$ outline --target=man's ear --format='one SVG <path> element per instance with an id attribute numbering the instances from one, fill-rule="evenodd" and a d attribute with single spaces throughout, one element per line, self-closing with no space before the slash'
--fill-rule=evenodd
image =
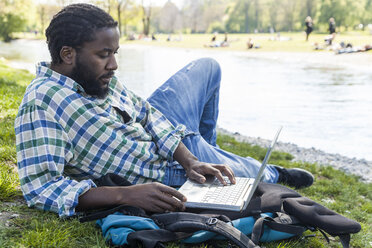
<path id="1" fill-rule="evenodd" d="M 72 65 L 75 61 L 76 54 L 76 50 L 73 48 L 69 46 L 63 46 L 60 51 L 60 56 L 63 62 L 68 65 Z"/>

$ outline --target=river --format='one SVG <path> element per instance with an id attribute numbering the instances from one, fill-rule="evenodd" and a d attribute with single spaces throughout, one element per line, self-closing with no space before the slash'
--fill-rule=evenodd
<path id="1" fill-rule="evenodd" d="M 119 67 L 117 75 L 126 86 L 141 96 L 146 97 L 163 82 L 189 61 L 202 57 L 212 57 L 220 63 L 222 70 L 222 78 L 220 102 L 220 112 L 218 125 L 223 128 L 244 135 L 271 139 L 279 126 L 283 126 L 280 141 L 294 143 L 303 147 L 314 147 L 330 153 L 337 153 L 350 157 L 372 160 L 372 68 L 372 53 L 348 54 L 336 55 L 329 52 L 293 53 L 276 52 L 272 53 L 248 51 L 244 52 L 230 52 L 219 50 L 224 48 L 201 50 L 133 45 L 122 45 L 117 56 Z M 49 60 L 49 55 L 45 42 L 36 40 L 18 40 L 8 44 L 0 43 L 0 56 L 11 60 L 11 65 L 20 68 L 24 68 L 33 72 L 35 63 L 41 60 Z"/>

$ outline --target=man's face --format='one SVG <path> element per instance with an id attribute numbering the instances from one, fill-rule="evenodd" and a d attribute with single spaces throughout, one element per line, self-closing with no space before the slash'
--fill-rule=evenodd
<path id="1" fill-rule="evenodd" d="M 115 56 L 119 48 L 119 33 L 117 28 L 105 28 L 96 32 L 96 38 L 94 41 L 85 43 L 77 50 L 75 63 L 70 76 L 73 79 L 83 87 L 87 94 L 100 98 L 106 98 L 109 88 L 109 83 L 111 78 L 114 74 L 114 72 L 117 68 Z"/>

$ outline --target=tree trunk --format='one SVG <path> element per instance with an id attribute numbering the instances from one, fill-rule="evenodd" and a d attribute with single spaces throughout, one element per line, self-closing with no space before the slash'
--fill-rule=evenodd
<path id="1" fill-rule="evenodd" d="M 40 13 L 41 29 L 41 33 L 45 32 L 44 31 L 45 25 L 45 8 L 46 7 L 42 6 L 40 8 Z"/>
<path id="2" fill-rule="evenodd" d="M 258 32 L 259 30 L 260 26 L 259 19 L 259 15 L 260 17 L 259 12 L 260 12 L 259 5 L 259 1 L 257 0 L 255 0 L 255 27 Z"/>
<path id="3" fill-rule="evenodd" d="M 142 17 L 143 27 L 143 32 L 145 36 L 148 36 L 150 32 L 150 24 L 151 10 L 151 6 L 148 7 L 148 11 L 146 11 L 146 9 L 142 1 L 143 19 Z"/>
<path id="4" fill-rule="evenodd" d="M 118 23 L 119 33 L 121 37 L 122 35 L 122 28 L 121 13 L 121 2 L 119 2 L 117 6 Z"/>
<path id="5" fill-rule="evenodd" d="M 245 0 L 244 3 L 244 29 L 245 33 L 249 33 L 249 8 L 250 4 L 249 0 Z"/>
<path id="6" fill-rule="evenodd" d="M 313 2 L 313 0 L 306 0 L 306 12 L 307 16 L 312 16 Z"/>
<path id="7" fill-rule="evenodd" d="M 110 15 L 111 9 L 111 1 L 109 0 L 107 0 L 108 5 L 107 7 L 107 11 Z"/>

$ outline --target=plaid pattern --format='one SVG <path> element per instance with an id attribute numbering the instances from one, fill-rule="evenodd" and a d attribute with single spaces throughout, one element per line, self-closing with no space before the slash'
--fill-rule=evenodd
<path id="1" fill-rule="evenodd" d="M 98 99 L 87 95 L 82 87 L 71 79 L 49 69 L 49 65 L 45 63 L 40 63 L 37 68 L 37 75 L 27 89 L 15 121 L 16 143 L 19 176 L 22 190 L 28 205 L 42 209 L 57 212 L 61 217 L 74 215 L 79 196 L 95 185 L 92 180 L 108 173 L 115 173 L 124 177 L 134 184 L 155 181 L 162 181 L 165 168 L 173 158 L 174 152 L 184 134 L 185 127 L 181 125 L 175 128 L 159 111 L 120 84 L 114 76 L 110 83 L 110 89 L 107 99 Z M 120 112 L 124 111 L 129 115 L 130 119 L 126 124 Z"/>

